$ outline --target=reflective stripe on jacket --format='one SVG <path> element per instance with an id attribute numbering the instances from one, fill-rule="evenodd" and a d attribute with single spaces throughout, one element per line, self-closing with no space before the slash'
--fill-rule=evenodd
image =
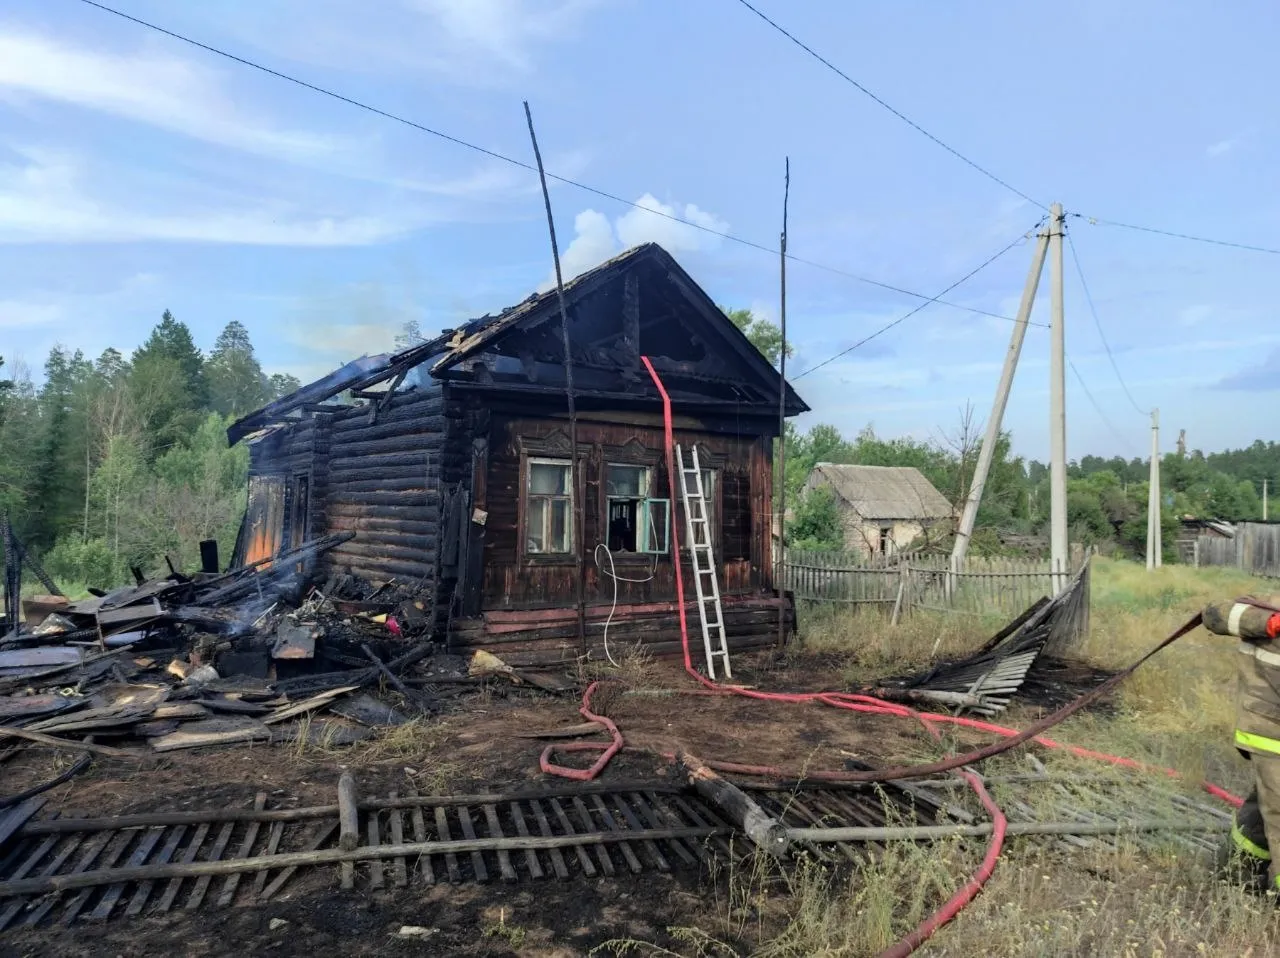
<path id="1" fill-rule="evenodd" d="M 1259 643 L 1244 641 L 1237 646 L 1240 652 L 1237 673 L 1237 713 L 1235 739 L 1237 747 L 1247 752 L 1280 756 L 1280 643 L 1266 642 Z"/>

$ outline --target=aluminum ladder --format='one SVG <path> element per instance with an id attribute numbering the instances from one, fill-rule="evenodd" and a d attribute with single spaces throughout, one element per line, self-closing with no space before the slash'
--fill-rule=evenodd
<path id="1" fill-rule="evenodd" d="M 683 449 L 677 443 L 675 452 L 685 516 L 697 603 L 709 678 L 716 680 L 716 659 L 720 658 L 725 678 L 732 677 L 720 592 L 717 578 L 709 518 L 702 477 L 696 446 L 690 449 L 692 464 L 687 467 Z"/>

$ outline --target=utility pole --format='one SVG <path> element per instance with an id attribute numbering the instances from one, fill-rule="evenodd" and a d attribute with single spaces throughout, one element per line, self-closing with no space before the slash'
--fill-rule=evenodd
<path id="1" fill-rule="evenodd" d="M 1264 477 L 1263 482 L 1262 509 L 1262 517 L 1264 521 L 1268 521 L 1268 480 Z"/>
<path id="2" fill-rule="evenodd" d="M 1162 566 L 1161 496 L 1160 483 L 1159 438 L 1159 409 L 1153 409 L 1151 414 L 1152 432 L 1149 483 L 1148 517 L 1146 559 L 1146 569 L 1151 570 Z"/>
<path id="3" fill-rule="evenodd" d="M 1069 562 L 1069 548 L 1067 528 L 1066 461 L 1065 346 L 1063 268 L 1063 208 L 1059 202 L 1051 206 L 1048 230 L 1051 288 L 1050 431 L 1050 480 L 1051 502 L 1050 537 L 1051 575 L 1055 596 L 1066 587 Z"/>
<path id="4" fill-rule="evenodd" d="M 951 569 L 956 572 L 964 563 L 994 452 L 998 442 L 1008 398 L 1020 355 L 1048 249 L 1049 235 L 1047 228 L 1039 232 L 1030 269 L 1028 273 L 1001 375 L 987 423 L 986 432 L 953 546 Z"/>

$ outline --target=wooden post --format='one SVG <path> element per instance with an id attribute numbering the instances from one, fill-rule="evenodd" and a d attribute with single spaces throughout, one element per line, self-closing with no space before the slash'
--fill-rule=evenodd
<path id="1" fill-rule="evenodd" d="M 338 783 L 338 805 L 340 832 L 339 847 L 344 851 L 350 851 L 356 848 L 360 843 L 358 823 L 358 803 L 354 780 L 350 772 L 343 772 Z"/>
<path id="2" fill-rule="evenodd" d="M 586 655 L 584 583 L 585 569 L 584 559 L 585 489 L 585 472 L 578 460 L 578 436 L 572 359 L 567 311 L 564 295 L 561 264 L 544 168 L 535 133 L 529 103 L 525 101 L 524 106 L 542 190 L 549 230 L 556 283 L 563 353 L 563 365 L 566 382 L 566 396 L 569 421 L 571 506 L 571 536 L 575 562 L 575 583 L 577 618 L 577 633 L 579 654 Z"/>
<path id="3" fill-rule="evenodd" d="M 897 592 L 891 616 L 891 626 L 897 626 L 899 623 L 905 594 L 907 574 L 907 565 L 904 560 L 899 567 L 899 580 Z"/>
<path id="4" fill-rule="evenodd" d="M 777 857 L 785 857 L 789 844 L 786 827 L 771 817 L 745 793 L 710 769 L 700 759 L 681 750 L 677 755 L 677 761 L 687 774 L 690 783 L 696 791 L 722 811 L 762 850 Z"/>

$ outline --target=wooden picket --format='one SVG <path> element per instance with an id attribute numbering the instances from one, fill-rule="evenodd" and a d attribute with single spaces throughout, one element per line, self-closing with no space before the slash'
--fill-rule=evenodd
<path id="1" fill-rule="evenodd" d="M 798 601 L 891 608 L 899 604 L 900 610 L 925 609 L 1009 616 L 1019 613 L 1043 596 L 1053 595 L 1053 583 L 1048 560 L 972 557 L 953 570 L 948 556 L 914 556 L 884 560 L 847 552 L 788 550 L 784 567 L 785 584 Z"/>

